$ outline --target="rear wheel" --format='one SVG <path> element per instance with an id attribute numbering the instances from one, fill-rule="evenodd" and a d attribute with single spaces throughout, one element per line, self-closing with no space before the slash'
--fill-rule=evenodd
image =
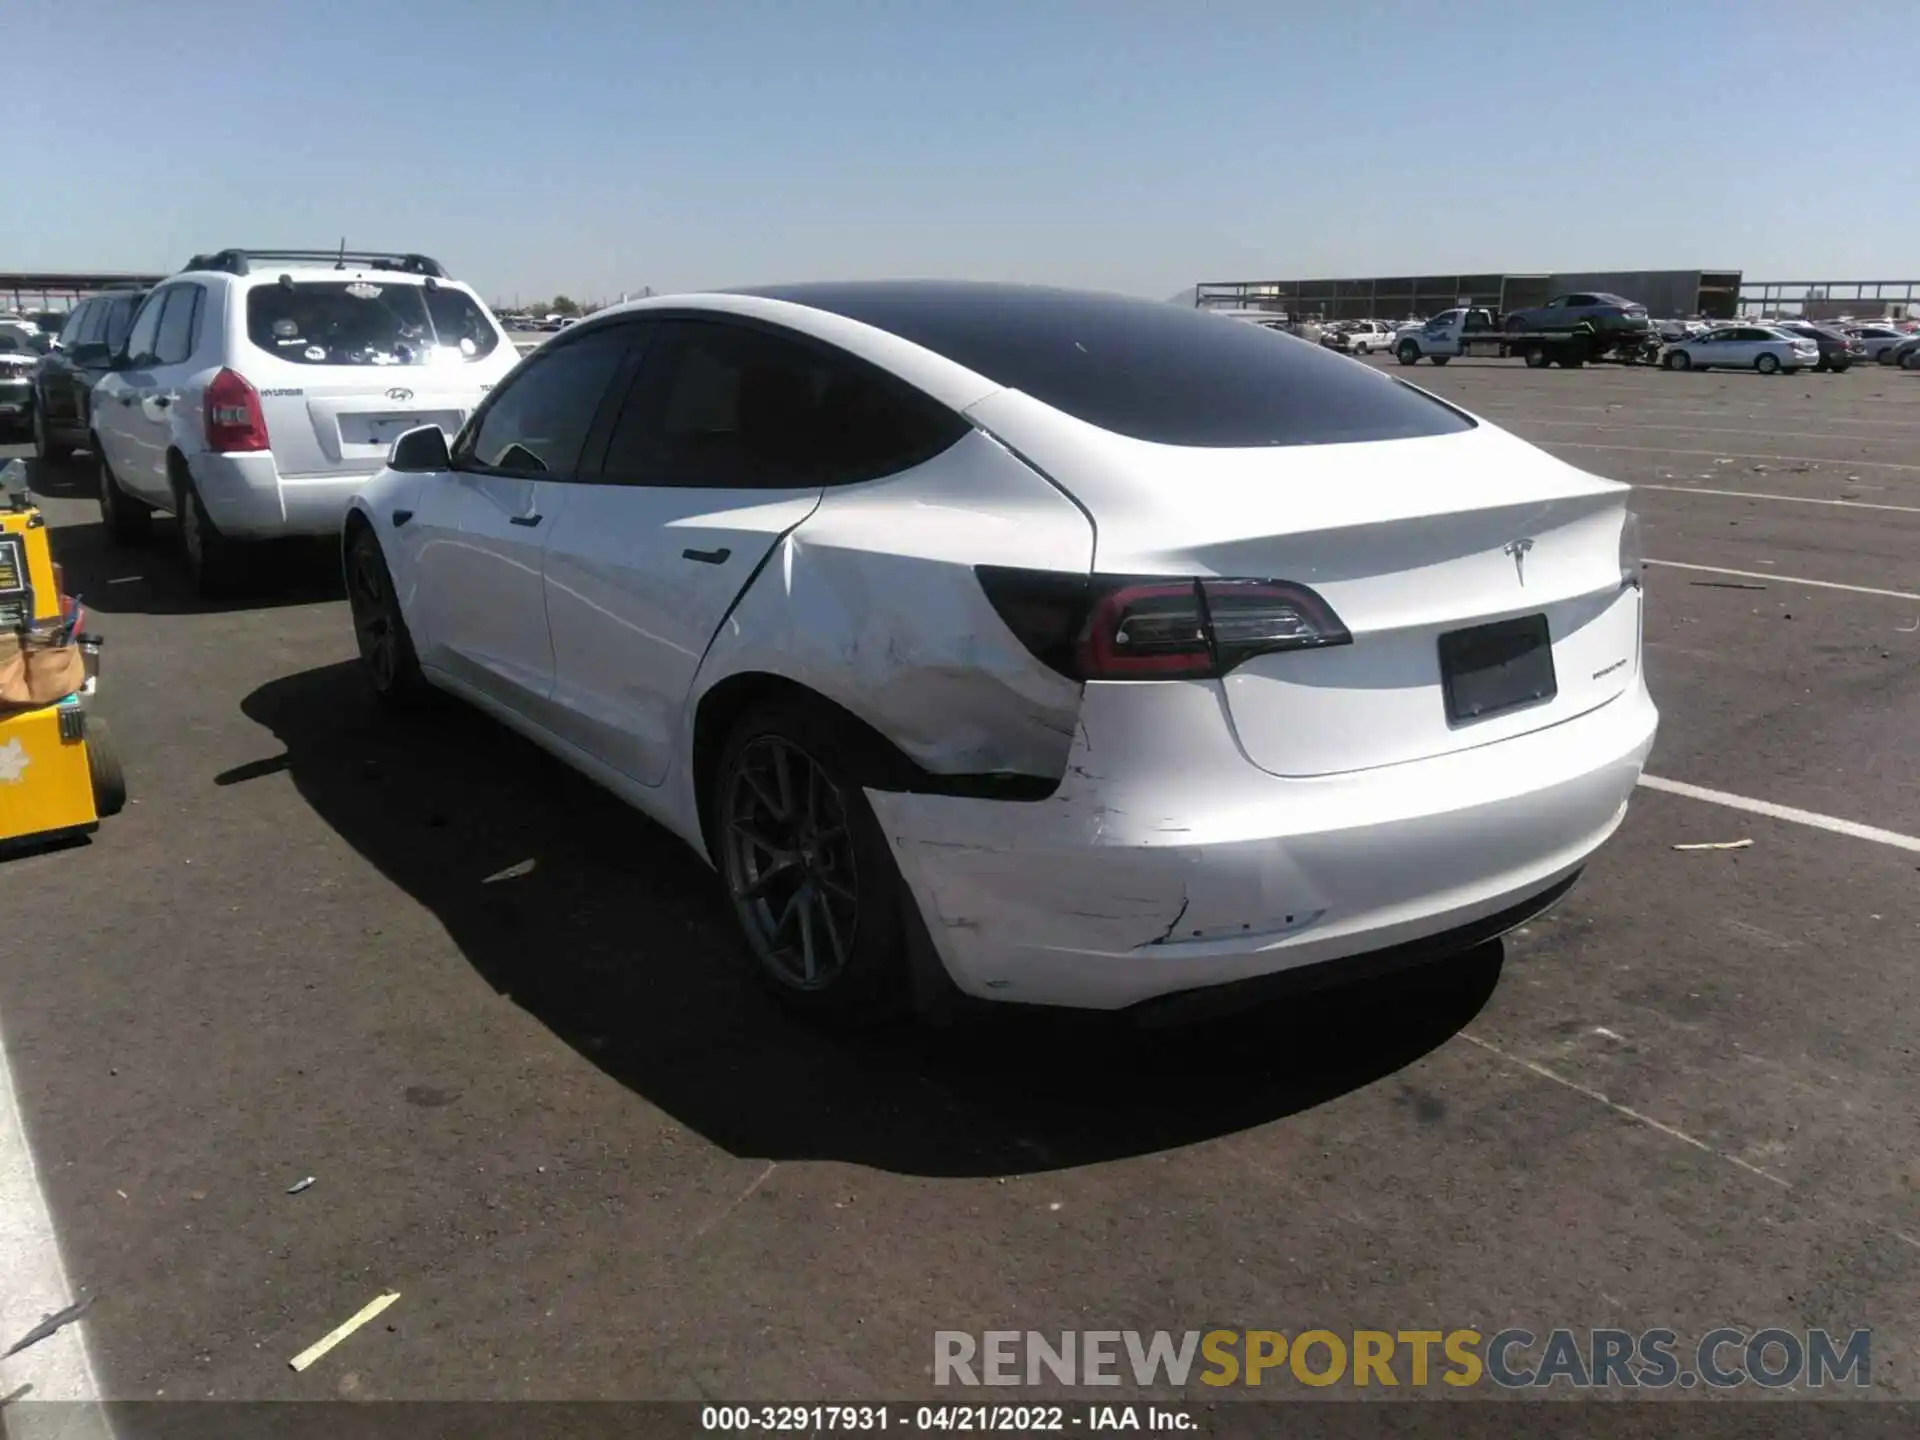
<path id="1" fill-rule="evenodd" d="M 1844 358 L 1839 358 L 1828 362 L 1828 368 L 1831 373 L 1837 374 L 1844 373 L 1851 368 L 1852 360 Z"/>
<path id="2" fill-rule="evenodd" d="M 1900 368 L 1908 370 L 1920 369 L 1920 350 L 1905 352 L 1898 361 Z"/>
<path id="3" fill-rule="evenodd" d="M 88 714 L 84 737 L 94 806 L 97 816 L 106 818 L 120 813 L 126 803 L 127 789 L 119 755 L 108 724 L 97 716 Z"/>
<path id="4" fill-rule="evenodd" d="M 174 479 L 177 517 L 182 553 L 190 583 L 196 593 L 204 598 L 218 598 L 229 594 L 239 587 L 246 574 L 247 548 L 221 533 L 208 514 L 190 474 L 184 473 L 184 467 L 177 467 Z"/>
<path id="5" fill-rule="evenodd" d="M 1420 350 L 1418 344 L 1412 341 L 1402 341 L 1395 351 L 1398 362 L 1404 365 L 1415 365 L 1420 358 Z"/>
<path id="6" fill-rule="evenodd" d="M 1691 357 L 1686 351 L 1677 349 L 1668 351 L 1663 360 L 1664 367 L 1673 371 L 1683 371 L 1691 368 L 1692 362 Z"/>
<path id="7" fill-rule="evenodd" d="M 1546 368 L 1550 363 L 1550 356 L 1543 346 L 1536 344 L 1525 347 L 1523 353 L 1524 363 L 1529 368 Z"/>
<path id="8" fill-rule="evenodd" d="M 1449 361 L 1451 357 L 1438 355 L 1430 357 L 1432 363 L 1436 366 L 1445 366 Z"/>
<path id="9" fill-rule="evenodd" d="M 1755 360 L 1755 369 L 1762 374 L 1772 374 L 1778 372 L 1781 368 L 1781 363 L 1777 357 L 1769 353 L 1763 353 Z"/>
<path id="10" fill-rule="evenodd" d="M 756 975 L 787 1005 L 817 1021 L 866 1024 L 904 1014 L 911 996 L 904 953 L 903 906 L 908 900 L 889 849 L 856 779 L 859 771 L 840 726 L 811 706 L 782 702 L 756 709 L 735 728 L 723 751 L 709 801 L 713 844 Z"/>
<path id="11" fill-rule="evenodd" d="M 64 460 L 72 454 L 72 447 L 66 443 L 54 440 L 47 427 L 44 414 L 44 405 L 36 394 L 32 408 L 31 429 L 36 458 L 43 462 L 54 463 Z"/>
<path id="12" fill-rule="evenodd" d="M 375 533 L 366 525 L 356 525 L 346 548 L 345 561 L 348 597 L 364 673 L 377 700 L 396 709 L 417 707 L 430 694 L 397 599 L 395 587 Z"/>
<path id="13" fill-rule="evenodd" d="M 134 544 L 144 540 L 151 534 L 152 508 L 126 492 L 119 483 L 96 439 L 91 447 L 96 460 L 99 504 L 103 525 L 112 539 L 121 543 Z"/>

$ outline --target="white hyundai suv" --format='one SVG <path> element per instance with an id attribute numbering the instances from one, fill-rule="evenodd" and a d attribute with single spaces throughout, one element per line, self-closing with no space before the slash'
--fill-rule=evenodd
<path id="1" fill-rule="evenodd" d="M 480 400 L 517 362 L 517 350 L 473 291 L 424 255 L 232 249 L 199 257 L 149 294 L 91 401 L 92 448 L 99 460 L 99 495 L 104 524 L 117 540 L 141 539 L 156 509 L 177 515 L 186 565 L 196 590 L 211 595 L 232 586 L 243 571 L 245 542 L 285 536 L 338 535 L 351 495 L 382 466 L 395 437 L 426 424 L 456 433 Z"/>

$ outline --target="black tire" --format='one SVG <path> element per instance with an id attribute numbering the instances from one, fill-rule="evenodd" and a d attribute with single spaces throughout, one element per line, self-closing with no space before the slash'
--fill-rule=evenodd
<path id="1" fill-rule="evenodd" d="M 1420 349 L 1417 343 L 1410 340 L 1401 342 L 1395 349 L 1396 360 L 1403 365 L 1415 365 L 1421 357 Z"/>
<path id="2" fill-rule="evenodd" d="M 1529 368 L 1546 368 L 1551 362 L 1551 358 L 1543 346 L 1536 344 L 1525 347 L 1523 354 L 1524 363 Z"/>
<path id="3" fill-rule="evenodd" d="M 1899 368 L 1911 371 L 1920 368 L 1920 350 L 1906 352 L 1898 361 Z"/>
<path id="4" fill-rule="evenodd" d="M 377 701 L 394 709 L 417 709 L 432 696 L 431 689 L 424 678 L 384 555 L 372 528 L 356 524 L 346 546 L 344 559 L 347 592 L 364 675 Z"/>
<path id="5" fill-rule="evenodd" d="M 88 714 L 84 735 L 94 806 L 98 818 L 107 818 L 118 814 L 124 808 L 127 798 L 127 787 L 118 751 L 107 723 L 96 715 Z"/>
<path id="6" fill-rule="evenodd" d="M 810 1020 L 837 1026 L 865 1026 L 902 1018 L 913 999 L 906 952 L 905 907 L 912 903 L 856 776 L 866 773 L 856 754 L 861 741 L 829 713 L 810 704 L 782 701 L 755 708 L 742 718 L 725 743 L 706 802 L 715 855 L 754 974 L 780 1001 Z M 787 782 L 783 789 L 778 778 L 784 764 Z"/>
<path id="7" fill-rule="evenodd" d="M 1764 353 L 1757 357 L 1754 363 L 1754 368 L 1758 373 L 1771 375 L 1779 372 L 1782 367 L 1778 358 L 1770 353 Z"/>
<path id="8" fill-rule="evenodd" d="M 177 466 L 173 478 L 176 500 L 176 516 L 181 545 L 181 554 L 190 585 L 197 595 L 208 600 L 226 597 L 239 589 L 247 578 L 248 547 L 221 533 L 207 512 L 190 475 Z"/>
<path id="9" fill-rule="evenodd" d="M 1431 357 L 1431 363 L 1437 366 L 1444 367 L 1452 357 L 1436 355 Z"/>
<path id="10" fill-rule="evenodd" d="M 1586 362 L 1585 357 L 1570 353 L 1562 356 L 1559 363 L 1563 368 L 1572 369 L 1583 368 Z"/>
<path id="11" fill-rule="evenodd" d="M 1685 350 L 1669 350 L 1663 358 L 1663 366 L 1670 371 L 1684 371 L 1692 368 L 1692 358 Z"/>
<path id="12" fill-rule="evenodd" d="M 116 542 L 132 545 L 145 541 L 150 536 L 153 512 L 152 507 L 126 492 L 114 475 L 104 452 L 96 440 L 92 445 L 97 467 L 98 499 L 103 525 L 110 537 Z"/>
<path id="13" fill-rule="evenodd" d="M 1838 374 L 1846 373 L 1851 367 L 1852 363 L 1851 359 L 1838 359 L 1828 363 L 1829 373 Z"/>
<path id="14" fill-rule="evenodd" d="M 33 400 L 30 426 L 32 443 L 35 450 L 35 458 L 44 463 L 53 464 L 66 460 L 73 452 L 73 447 L 65 443 L 52 439 L 45 422 L 43 405 L 37 393 Z"/>

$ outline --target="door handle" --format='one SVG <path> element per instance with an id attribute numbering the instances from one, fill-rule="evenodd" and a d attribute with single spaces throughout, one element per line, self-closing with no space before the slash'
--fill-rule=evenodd
<path id="1" fill-rule="evenodd" d="M 702 563 L 718 565 L 726 562 L 730 556 L 730 549 L 724 547 L 709 551 L 705 551 L 688 548 L 683 550 L 683 558 Z"/>
<path id="2" fill-rule="evenodd" d="M 153 403 L 155 407 L 163 409 L 167 408 L 171 405 L 173 397 L 165 395 L 153 397 Z"/>
<path id="3" fill-rule="evenodd" d="M 524 527 L 531 527 L 539 525 L 543 517 L 537 513 L 530 515 L 521 515 L 509 517 L 511 524 Z"/>

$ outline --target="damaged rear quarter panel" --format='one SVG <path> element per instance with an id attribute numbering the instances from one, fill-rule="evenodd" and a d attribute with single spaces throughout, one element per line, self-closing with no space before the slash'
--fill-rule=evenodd
<path id="1" fill-rule="evenodd" d="M 790 679 L 832 700 L 871 724 L 925 770 L 942 775 L 1009 773 L 1058 779 L 1074 737 L 1082 686 L 1040 663 L 998 617 L 972 569 L 983 563 L 1087 573 L 1093 556 L 1093 528 L 1077 506 L 984 432 L 973 431 L 935 458 L 896 477 L 829 490 L 817 510 L 781 542 L 718 633 L 701 668 L 695 699 L 732 675 L 757 671 Z"/>

